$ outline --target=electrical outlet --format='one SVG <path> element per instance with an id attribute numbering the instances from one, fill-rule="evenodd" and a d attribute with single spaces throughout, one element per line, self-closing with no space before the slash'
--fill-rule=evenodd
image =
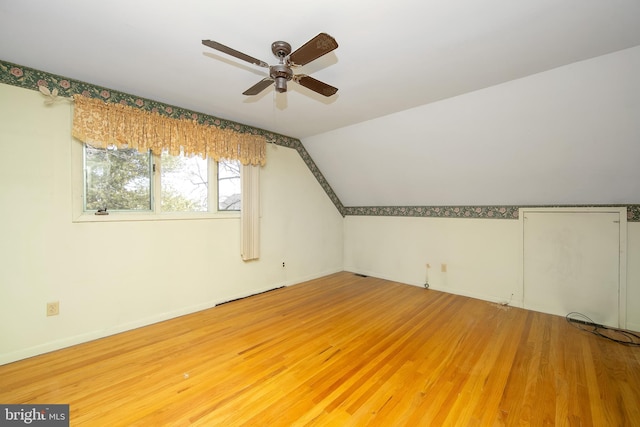
<path id="1" fill-rule="evenodd" d="M 59 302 L 55 301 L 57 302 L 53 302 L 47 303 L 47 316 L 57 316 L 59 313 Z"/>
<path id="2" fill-rule="evenodd" d="M 282 265 L 282 267 L 285 268 L 285 263 L 283 260 Z"/>
<path id="3" fill-rule="evenodd" d="M 442 263 L 441 266 L 441 272 L 447 272 L 447 265 L 446 263 Z"/>

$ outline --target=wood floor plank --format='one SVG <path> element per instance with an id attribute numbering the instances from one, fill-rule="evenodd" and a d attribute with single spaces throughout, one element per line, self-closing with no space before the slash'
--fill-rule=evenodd
<path id="1" fill-rule="evenodd" d="M 525 425 L 640 426 L 640 348 L 620 345 L 575 328 L 563 318 L 344 272 L 214 307 L 204 311 L 14 363 L 0 366 L 0 403 L 68 403 L 73 426 L 240 426 L 244 425 L 293 426 L 361 425 L 402 426 L 462 425 L 466 426 Z"/>

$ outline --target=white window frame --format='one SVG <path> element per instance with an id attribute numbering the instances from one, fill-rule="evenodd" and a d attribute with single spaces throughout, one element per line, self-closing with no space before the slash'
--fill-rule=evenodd
<path id="1" fill-rule="evenodd" d="M 129 211 L 108 211 L 109 215 L 97 215 L 92 212 L 84 212 L 84 143 L 76 139 L 72 139 L 72 157 L 71 161 L 73 185 L 72 190 L 72 222 L 103 222 L 136 221 L 179 220 L 220 219 L 240 219 L 240 211 L 218 211 L 217 186 L 217 163 L 209 159 L 208 175 L 209 183 L 208 187 L 209 211 L 205 212 L 161 212 L 160 184 L 160 156 L 153 154 L 153 161 L 156 165 L 156 169 L 153 175 L 153 192 L 152 196 L 153 210 L 137 212 Z"/>

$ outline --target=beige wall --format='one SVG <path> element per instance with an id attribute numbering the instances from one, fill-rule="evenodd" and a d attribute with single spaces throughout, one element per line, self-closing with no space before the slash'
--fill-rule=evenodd
<path id="1" fill-rule="evenodd" d="M 345 270 L 388 279 L 419 286 L 424 284 L 427 273 L 426 263 L 431 264 L 428 274 L 430 288 L 496 302 L 508 302 L 515 306 L 522 306 L 522 226 L 519 220 L 488 219 L 410 218 L 396 217 L 366 217 L 346 216 L 344 229 L 345 243 Z M 627 223 L 627 328 L 640 331 L 640 222 Z M 447 272 L 441 272 L 441 264 L 446 264 Z"/>
<path id="2" fill-rule="evenodd" d="M 70 137 L 71 107 L 66 101 L 48 107 L 43 104 L 44 98 L 37 92 L 0 84 L 0 263 L 0 364 L 213 306 L 220 302 L 342 270 L 342 217 L 295 150 L 272 145 L 268 146 L 268 162 L 261 172 L 262 213 L 261 260 L 244 263 L 239 256 L 239 218 L 93 223 L 72 223 L 72 144 L 80 144 Z M 60 301 L 60 316 L 45 317 L 48 301 Z"/>
<path id="3" fill-rule="evenodd" d="M 386 278 L 414 285 L 423 286 L 428 276 L 429 288 L 494 301 L 507 301 L 514 292 L 513 302 L 521 300 L 518 246 L 520 241 L 519 229 L 520 225 L 518 220 L 439 218 L 384 217 L 350 216 L 345 219 L 345 269 L 369 275 Z M 441 271 L 442 264 L 446 264 L 446 272 Z"/>

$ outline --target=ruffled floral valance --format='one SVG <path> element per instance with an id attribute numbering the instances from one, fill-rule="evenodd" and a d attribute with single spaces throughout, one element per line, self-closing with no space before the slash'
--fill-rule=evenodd
<path id="1" fill-rule="evenodd" d="M 110 103 L 76 94 L 73 98 L 75 102 L 72 135 L 81 141 L 94 146 L 103 148 L 109 146 L 134 148 L 143 152 L 149 150 L 155 153 L 166 151 L 172 155 L 178 155 L 182 152 L 186 155 L 198 155 L 216 160 L 225 159 L 240 161 L 244 165 L 264 165 L 266 161 L 266 140 L 264 136 L 238 132 L 230 128 L 223 129 L 199 123 L 194 120 L 178 119 L 116 103 Z"/>

